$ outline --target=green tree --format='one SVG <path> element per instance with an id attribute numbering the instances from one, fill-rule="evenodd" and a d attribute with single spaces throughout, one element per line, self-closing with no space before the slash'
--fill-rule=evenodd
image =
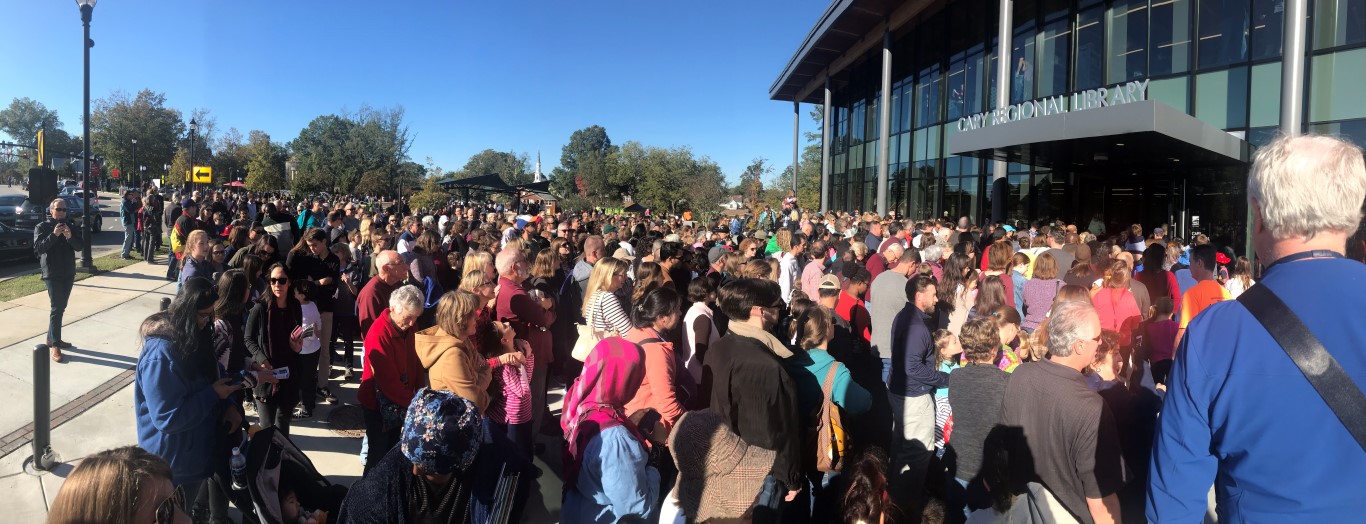
<path id="1" fill-rule="evenodd" d="M 92 101 L 91 122 L 91 144 L 93 156 L 105 157 L 105 171 L 116 168 L 128 173 L 137 169 L 132 162 L 132 140 L 137 139 L 137 160 L 139 165 L 146 165 L 151 170 L 160 170 L 161 166 L 168 163 L 173 164 L 169 184 L 179 185 L 188 169 L 188 154 L 178 154 L 178 147 L 188 153 L 188 127 L 180 111 L 166 106 L 164 94 L 145 89 L 133 95 L 117 90 L 107 97 Z M 209 147 L 204 144 L 196 143 L 196 162 L 207 166 Z"/>
<path id="2" fill-rule="evenodd" d="M 24 145 L 36 145 L 36 137 L 39 130 L 45 127 L 49 132 L 60 129 L 62 125 L 56 111 L 49 109 L 42 103 L 26 97 L 20 97 L 14 99 L 9 106 L 0 111 L 0 130 L 10 137 L 14 142 Z"/>
<path id="3" fill-rule="evenodd" d="M 284 163 L 287 156 L 287 152 L 284 146 L 272 141 L 269 135 L 262 131 L 254 130 L 249 133 L 248 142 L 239 153 L 246 161 L 247 174 L 245 183 L 247 188 L 252 191 L 273 191 L 285 188 Z M 298 187 L 293 188 L 298 191 Z"/>
<path id="4" fill-rule="evenodd" d="M 524 153 L 506 152 L 496 151 L 492 149 L 485 149 L 471 157 L 460 171 L 455 175 L 456 179 L 495 174 L 510 185 L 524 184 L 532 181 L 533 175 L 528 156 Z"/>
<path id="5" fill-rule="evenodd" d="M 314 119 L 289 145 L 299 163 L 296 178 L 303 177 L 309 185 L 321 184 L 324 189 L 346 193 L 395 190 L 399 184 L 397 180 L 384 181 L 401 176 L 400 169 L 409 160 L 408 156 L 411 140 L 401 107 L 390 109 L 374 109 L 364 105 L 357 113 L 325 115 Z M 357 189 L 364 184 L 365 191 Z"/>
<path id="6" fill-rule="evenodd" d="M 754 206 L 758 204 L 763 194 L 764 185 L 761 179 L 772 172 L 772 167 L 767 165 L 767 159 L 760 157 L 752 160 L 751 164 L 747 166 L 741 176 L 741 182 L 740 187 L 742 194 L 746 195 L 749 200 L 749 205 Z"/>
<path id="7" fill-rule="evenodd" d="M 219 138 L 214 146 L 215 154 L 211 164 L 216 178 L 221 176 L 223 180 L 230 182 L 235 178 L 245 177 L 246 166 L 250 159 L 247 154 L 248 150 L 241 133 L 235 127 L 230 129 Z"/>
<path id="8" fill-rule="evenodd" d="M 573 132 L 568 143 L 562 147 L 560 165 L 551 172 L 551 188 L 553 192 L 564 195 L 575 193 L 597 203 L 619 201 L 622 193 L 611 182 L 612 173 L 616 171 L 612 165 L 611 157 L 618 149 L 611 141 L 603 126 L 593 125 Z"/>
<path id="9" fill-rule="evenodd" d="M 435 177 L 426 177 L 421 187 L 421 190 L 411 198 L 410 203 L 411 207 L 415 210 L 433 211 L 443 206 L 449 199 L 449 195 L 441 187 L 437 185 Z"/>

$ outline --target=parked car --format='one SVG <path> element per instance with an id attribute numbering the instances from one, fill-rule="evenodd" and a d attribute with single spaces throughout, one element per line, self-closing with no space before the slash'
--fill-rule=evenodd
<path id="1" fill-rule="evenodd" d="M 15 224 L 16 228 L 32 230 L 40 223 L 46 219 L 46 208 L 42 206 L 36 206 L 26 199 L 20 207 Z M 78 224 L 83 224 L 84 209 L 80 198 L 63 196 L 68 204 L 68 219 Z M 97 233 L 102 231 L 103 216 L 97 212 L 92 217 L 92 230 Z"/>
<path id="2" fill-rule="evenodd" d="M 24 195 L 0 195 L 0 224 L 12 227 L 16 226 L 16 221 L 19 210 L 26 198 Z"/>
<path id="3" fill-rule="evenodd" d="M 36 257 L 33 245 L 34 231 L 17 229 L 5 224 L 0 224 L 0 259 L 8 260 L 17 259 L 31 259 Z"/>

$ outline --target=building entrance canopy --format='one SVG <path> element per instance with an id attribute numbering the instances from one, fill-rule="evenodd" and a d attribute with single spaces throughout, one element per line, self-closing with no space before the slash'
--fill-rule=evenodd
<path id="1" fill-rule="evenodd" d="M 1036 117 L 959 132 L 951 135 L 947 145 L 950 154 L 974 157 L 1058 169 L 1078 168 L 1101 169 L 1111 166 L 1117 169 L 1130 170 L 1236 167 L 1248 165 L 1252 147 L 1244 140 L 1157 101 L 1142 100 L 1123 104 Z"/>

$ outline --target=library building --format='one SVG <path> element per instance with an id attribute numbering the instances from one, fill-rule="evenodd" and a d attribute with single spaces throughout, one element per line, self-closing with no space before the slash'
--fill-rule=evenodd
<path id="1" fill-rule="evenodd" d="M 1278 134 L 1283 117 L 1307 132 L 1339 135 L 1366 145 L 1366 0 L 834 0 L 807 34 L 770 89 L 770 99 L 791 102 L 797 115 L 803 102 L 823 106 L 822 209 L 870 211 L 914 218 L 967 216 L 976 223 L 1061 219 L 1086 225 L 1098 220 L 1110 234 L 1136 223 L 1148 228 L 1165 224 L 1183 238 L 1205 232 L 1221 245 L 1244 246 L 1247 220 L 1246 178 L 1253 152 Z M 1287 11 L 1305 15 L 1302 31 L 1287 22 Z"/>

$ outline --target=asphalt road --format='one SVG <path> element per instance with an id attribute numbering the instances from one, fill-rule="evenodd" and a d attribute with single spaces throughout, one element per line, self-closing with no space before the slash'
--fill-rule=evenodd
<path id="1" fill-rule="evenodd" d="M 121 250 L 123 239 L 123 229 L 118 216 L 118 193 L 99 192 L 100 200 L 100 212 L 104 218 L 102 232 L 95 234 L 92 246 L 92 257 L 98 257 L 111 253 L 116 253 Z M 0 281 L 7 279 L 34 273 L 39 271 L 38 263 L 34 260 L 8 260 L 0 262 Z M 18 185 L 12 186 L 6 186 L 0 185 L 0 195 L 17 194 L 26 194 Z"/>

